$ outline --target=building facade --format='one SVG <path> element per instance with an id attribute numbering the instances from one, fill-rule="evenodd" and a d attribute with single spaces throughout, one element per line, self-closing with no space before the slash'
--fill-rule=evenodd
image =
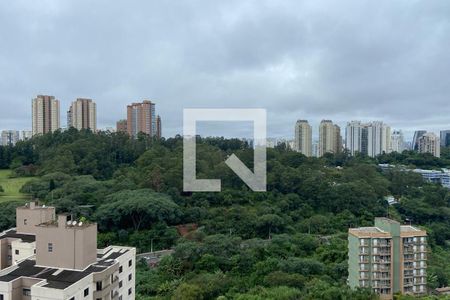
<path id="1" fill-rule="evenodd" d="M 441 147 L 449 147 L 450 145 L 450 130 L 443 130 L 441 131 L 440 132 L 440 137 Z"/>
<path id="2" fill-rule="evenodd" d="M 295 143 L 294 149 L 299 152 L 309 157 L 312 156 L 312 128 L 309 124 L 307 120 L 299 120 L 296 122 L 295 129 L 295 135 L 294 139 Z"/>
<path id="3" fill-rule="evenodd" d="M 133 103 L 127 106 L 127 131 L 130 136 L 135 137 L 140 133 L 144 133 L 150 136 L 161 136 L 161 132 L 158 129 L 158 123 L 156 114 L 155 109 L 155 104 L 150 101 L 146 100 L 141 103 Z M 161 124 L 161 120 L 159 120 L 159 124 Z"/>
<path id="4" fill-rule="evenodd" d="M 389 126 L 380 121 L 375 121 L 366 125 L 367 129 L 367 154 L 371 157 L 375 157 L 378 155 L 389 152 L 391 147 L 390 142 L 391 144 L 391 130 Z"/>
<path id="5" fill-rule="evenodd" d="M 97 250 L 97 225 L 93 223 L 85 223 L 74 221 L 67 215 L 61 215 L 55 216 L 55 209 L 51 207 L 40 206 L 33 202 L 23 207 L 19 207 L 16 212 L 17 228 L 0 233 L 0 299 L 5 300 L 27 299 L 36 300 L 66 300 L 91 299 L 114 300 L 135 299 L 135 259 L 136 253 L 135 248 L 111 246 L 105 249 Z"/>
<path id="6" fill-rule="evenodd" d="M 85 129 L 89 129 L 95 132 L 97 129 L 97 122 L 96 103 L 91 99 L 79 98 L 75 101 L 73 101 L 67 113 L 67 128 L 73 127 L 79 130 Z"/>
<path id="7" fill-rule="evenodd" d="M 419 141 L 420 137 L 426 133 L 428 132 L 425 130 L 418 130 L 414 132 L 414 134 L 412 142 L 411 150 L 418 151 L 419 151 Z"/>
<path id="8" fill-rule="evenodd" d="M 418 149 L 419 153 L 430 153 L 436 157 L 440 157 L 440 146 L 441 146 L 439 137 L 433 133 L 424 133 L 418 140 Z"/>
<path id="9" fill-rule="evenodd" d="M 39 95 L 32 100 L 32 135 L 43 134 L 53 132 L 60 129 L 60 102 L 53 96 L 43 95 Z"/>
<path id="10" fill-rule="evenodd" d="M 387 218 L 375 218 L 375 227 L 350 228 L 348 237 L 349 243 L 348 283 L 351 288 L 365 287 L 373 289 L 375 293 L 379 294 L 381 299 L 393 299 L 393 294 L 398 293 L 416 295 L 426 294 L 427 250 L 427 236 L 426 232 L 415 227 L 402 225 L 398 222 Z"/>
<path id="11" fill-rule="evenodd" d="M 330 120 L 322 120 L 319 126 L 319 156 L 323 156 L 326 153 L 338 153 L 341 151 L 342 139 L 340 132 L 340 127 L 336 125 Z"/>
<path id="12" fill-rule="evenodd" d="M 345 148 L 349 151 L 351 155 L 355 155 L 357 153 L 365 153 L 366 149 L 366 145 L 362 142 L 367 134 L 366 126 L 360 121 L 352 121 L 347 123 L 346 129 Z"/>
<path id="13" fill-rule="evenodd" d="M 405 150 L 407 149 L 402 131 L 398 130 L 394 130 L 392 133 L 391 138 L 391 142 L 390 144 L 391 148 L 389 152 L 394 152 L 401 153 Z"/>

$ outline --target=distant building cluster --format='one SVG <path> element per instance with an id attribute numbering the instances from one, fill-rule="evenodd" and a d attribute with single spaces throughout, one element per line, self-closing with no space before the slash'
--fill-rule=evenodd
<path id="1" fill-rule="evenodd" d="M 1 133 L 0 145 L 5 146 L 13 146 L 19 141 L 30 139 L 32 137 L 32 133 L 31 131 L 27 131 L 7 130 L 3 130 Z"/>
<path id="2" fill-rule="evenodd" d="M 45 134 L 51 132 L 61 129 L 60 108 L 60 102 L 55 96 L 45 95 L 37 95 L 32 101 L 32 131 L 3 130 L 1 133 L 0 145 L 7 146 L 13 146 L 19 141 L 28 139 L 35 135 Z M 127 119 L 117 121 L 116 128 L 108 127 L 107 131 L 114 131 L 123 132 L 135 137 L 140 133 L 144 133 L 151 136 L 162 137 L 162 124 L 161 117 L 156 114 L 155 104 L 147 99 L 140 103 L 133 103 L 127 106 Z M 67 113 L 67 128 L 75 128 L 79 130 L 88 129 L 94 132 L 98 131 L 97 124 L 97 108 L 96 104 L 92 99 L 84 98 L 78 98 L 71 103 Z"/>
<path id="3" fill-rule="evenodd" d="M 378 166 L 384 171 L 389 171 L 387 170 L 395 169 L 399 170 L 403 172 L 413 172 L 421 175 L 424 180 L 428 182 L 439 184 L 446 188 L 450 189 L 450 170 L 445 168 L 438 170 L 416 169 L 410 169 L 405 166 L 397 166 L 389 164 L 379 164 Z"/>
<path id="4" fill-rule="evenodd" d="M 320 157 L 327 153 L 339 153 L 345 149 L 352 155 L 359 153 L 374 157 L 381 154 L 386 153 L 396 152 L 400 153 L 411 148 L 421 153 L 430 153 L 437 157 L 440 157 L 440 147 L 445 147 L 450 146 L 450 130 L 441 131 L 440 137 L 433 133 L 420 130 L 415 132 L 411 147 L 405 142 L 403 133 L 399 130 L 391 130 L 391 127 L 381 121 L 366 122 L 354 121 L 348 122 L 345 128 L 345 134 L 343 138 L 341 132 L 341 128 L 330 120 L 322 120 L 319 126 L 319 140 L 313 141 L 312 127 L 307 120 L 298 120 L 295 125 L 295 129 L 293 149 L 307 156 L 313 156 Z"/>

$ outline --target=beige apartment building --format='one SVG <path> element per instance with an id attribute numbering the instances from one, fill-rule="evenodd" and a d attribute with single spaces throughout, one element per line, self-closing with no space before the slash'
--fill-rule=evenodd
<path id="1" fill-rule="evenodd" d="M 440 157 L 440 148 L 441 146 L 440 137 L 433 133 L 429 132 L 430 133 L 425 133 L 421 136 L 418 139 L 418 151 L 421 153 L 430 153 L 436 157 Z"/>
<path id="2" fill-rule="evenodd" d="M 35 135 L 40 134 L 44 134 L 49 132 L 53 132 L 60 129 L 60 102 L 53 96 L 43 95 L 39 95 L 32 100 L 32 134 Z"/>
<path id="3" fill-rule="evenodd" d="M 105 249 L 97 250 L 97 225 L 93 223 L 83 223 L 71 220 L 70 216 L 62 214 L 55 217 L 55 209 L 51 207 L 40 206 L 33 202 L 17 209 L 17 228 L 0 233 L 0 300 L 76 300 L 80 299 L 105 300 L 116 300 L 135 299 L 135 259 L 136 253 L 135 248 L 111 246 Z"/>
<path id="4" fill-rule="evenodd" d="M 355 288 L 360 287 L 371 288 L 383 299 L 389 300 L 393 299 L 393 294 L 398 293 L 414 295 L 423 295 L 427 293 L 426 285 L 427 257 L 427 235 L 425 231 L 409 225 L 402 225 L 398 222 L 387 218 L 375 218 L 375 227 L 362 227 L 349 229 L 348 239 L 349 243 L 348 283 L 350 287 Z"/>
<path id="5" fill-rule="evenodd" d="M 89 129 L 95 132 L 97 129 L 97 124 L 96 103 L 91 99 L 79 98 L 75 101 L 73 101 L 67 113 L 67 124 L 68 128 L 73 127 L 79 130 L 84 129 Z"/>
<path id="6" fill-rule="evenodd" d="M 312 128 L 309 124 L 307 120 L 299 120 L 296 122 L 295 129 L 295 136 L 294 140 L 295 146 L 295 151 L 297 151 L 309 157 L 312 156 Z"/>
<path id="7" fill-rule="evenodd" d="M 322 156 L 326 153 L 337 153 L 341 152 L 342 148 L 342 140 L 340 128 L 339 126 L 334 124 L 331 120 L 322 120 L 319 126 L 319 148 L 318 155 Z"/>

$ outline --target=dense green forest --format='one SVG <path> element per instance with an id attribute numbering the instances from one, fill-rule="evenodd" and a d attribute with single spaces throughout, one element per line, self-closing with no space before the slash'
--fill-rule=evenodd
<path id="1" fill-rule="evenodd" d="M 362 156 L 351 157 L 348 153 L 328 154 L 321 158 L 308 158 L 281 145 L 267 151 L 268 192 L 253 192 L 223 163 L 232 152 L 248 165 L 252 164 L 253 152 L 249 145 L 237 139 L 211 138 L 197 138 L 197 178 L 222 178 L 222 193 L 183 193 L 182 188 L 182 138 L 153 139 L 143 135 L 134 140 L 123 134 L 101 132 L 97 134 L 72 129 L 34 138 L 11 147 L 0 147 L 0 169 L 12 169 L 14 176 L 31 178 L 21 189 L 47 204 L 56 206 L 59 212 L 66 212 L 97 222 L 99 226 L 99 247 L 115 244 L 134 246 L 141 252 L 149 252 L 152 242 L 155 250 L 174 248 L 174 254 L 163 259 L 157 268 L 148 269 L 142 262 L 137 269 L 137 299 L 378 299 L 368 290 L 353 291 L 346 287 L 347 267 L 347 231 L 349 227 L 372 226 L 375 216 L 388 216 L 403 222 L 407 219 L 427 230 L 429 234 L 430 255 L 428 273 L 429 288 L 448 286 L 450 281 L 450 191 L 440 186 L 424 182 L 420 175 L 395 169 L 383 173 L 377 166 L 378 162 L 425 168 L 437 168 L 450 166 L 450 151 L 443 149 L 442 158 L 410 152 L 387 154 L 374 159 Z M 0 231 L 14 225 L 14 208 L 20 201 L 0 203 Z M 195 224 L 196 229 L 181 238 L 176 227 L 181 224 Z M 401 201 L 391 207 L 384 199 L 390 194 Z"/>

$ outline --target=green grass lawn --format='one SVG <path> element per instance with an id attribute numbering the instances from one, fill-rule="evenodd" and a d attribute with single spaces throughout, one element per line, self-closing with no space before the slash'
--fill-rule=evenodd
<path id="1" fill-rule="evenodd" d="M 10 178 L 11 172 L 10 170 L 0 170 L 0 186 L 2 186 L 5 192 L 1 193 L 0 191 L 0 202 L 10 201 L 15 200 L 22 200 L 30 198 L 28 195 L 20 193 L 21 188 L 26 182 L 30 180 L 30 178 Z"/>

